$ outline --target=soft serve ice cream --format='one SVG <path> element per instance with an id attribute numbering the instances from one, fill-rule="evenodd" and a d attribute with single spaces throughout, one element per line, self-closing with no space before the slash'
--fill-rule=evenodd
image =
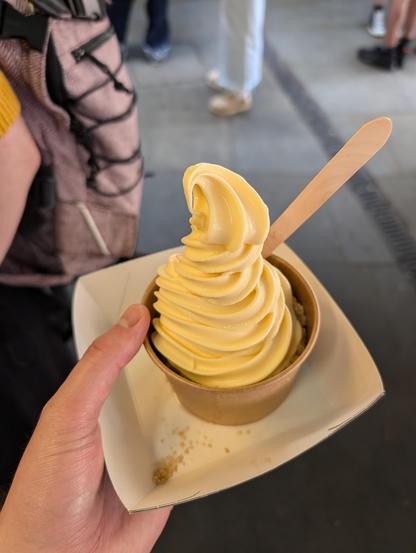
<path id="1" fill-rule="evenodd" d="M 239 175 L 218 165 L 202 163 L 187 168 L 183 179 L 186 202 L 190 212 L 191 233 L 182 240 L 185 247 L 182 252 L 171 256 L 167 264 L 161 267 L 158 272 L 155 308 L 160 316 L 153 319 L 154 330 L 151 341 L 173 368 L 192 381 L 211 387 L 224 388 L 253 384 L 286 367 L 290 362 L 302 341 L 303 331 L 294 311 L 294 301 L 290 284 L 281 272 L 262 257 L 262 248 L 269 230 L 268 208 L 254 189 Z"/>

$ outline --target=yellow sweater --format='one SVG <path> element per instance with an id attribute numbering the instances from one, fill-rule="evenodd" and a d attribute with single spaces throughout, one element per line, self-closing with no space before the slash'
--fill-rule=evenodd
<path id="1" fill-rule="evenodd" d="M 0 139 L 3 137 L 18 117 L 20 113 L 20 104 L 11 87 L 1 70 L 0 71 Z"/>

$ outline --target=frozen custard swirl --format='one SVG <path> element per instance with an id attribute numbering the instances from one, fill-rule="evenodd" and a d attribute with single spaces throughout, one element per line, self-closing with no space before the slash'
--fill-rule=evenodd
<path id="1" fill-rule="evenodd" d="M 261 256 L 262 247 L 269 230 L 268 208 L 253 188 L 240 176 L 218 165 L 202 163 L 188 168 L 184 175 L 184 190 L 187 204 L 192 216 L 190 220 L 192 232 L 182 240 L 185 247 L 182 253 L 171 256 L 167 264 L 160 268 L 156 282 L 159 288 L 154 306 L 161 316 L 153 320 L 155 331 L 152 336 L 153 345 L 178 371 L 191 380 L 212 387 L 224 388 L 247 385 L 260 381 L 275 371 L 286 366 L 302 338 L 302 329 L 294 313 L 291 287 L 284 275 Z"/>

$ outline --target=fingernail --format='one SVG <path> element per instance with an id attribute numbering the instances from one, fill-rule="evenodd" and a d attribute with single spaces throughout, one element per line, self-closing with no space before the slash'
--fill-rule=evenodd
<path id="1" fill-rule="evenodd" d="M 146 307 L 138 304 L 134 304 L 127 309 L 121 317 L 118 324 L 126 328 L 130 328 L 136 325 L 142 318 L 146 312 Z"/>

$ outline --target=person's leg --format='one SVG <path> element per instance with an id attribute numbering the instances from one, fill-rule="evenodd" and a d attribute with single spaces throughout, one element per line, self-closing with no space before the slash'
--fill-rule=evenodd
<path id="1" fill-rule="evenodd" d="M 146 6 L 148 18 L 148 28 L 145 40 L 142 48 L 145 56 L 150 61 L 160 62 L 167 58 L 171 49 L 170 40 L 170 32 L 168 20 L 168 0 L 148 0 Z"/>
<path id="2" fill-rule="evenodd" d="M 410 0 L 405 20 L 403 32 L 403 37 L 410 41 L 416 39 L 416 0 Z"/>
<path id="3" fill-rule="evenodd" d="M 221 51 L 219 69 L 219 85 L 228 90 L 235 92 L 252 92 L 261 80 L 263 57 L 263 36 L 265 9 L 265 0 L 225 0 L 222 2 L 220 47 Z"/>
<path id="4" fill-rule="evenodd" d="M 263 52 L 263 36 L 266 0 L 223 0 L 221 7 L 220 30 L 220 51 L 218 69 L 215 85 L 225 91 L 221 94 L 213 97 L 209 104 L 210 111 L 216 115 L 225 116 L 235 115 L 250 109 L 252 101 L 251 93 L 260 83 L 262 76 Z"/>
<path id="5" fill-rule="evenodd" d="M 412 48 L 411 43 L 416 37 L 416 0 L 410 0 L 407 10 L 404 23 L 403 30 L 403 35 L 398 44 L 396 49 L 397 53 L 398 64 L 401 68 L 407 55 L 412 53 Z"/>
<path id="6" fill-rule="evenodd" d="M 387 21 L 387 27 L 386 34 L 384 40 L 384 46 L 387 48 L 393 48 L 397 46 L 399 38 L 406 14 L 407 9 L 409 0 L 390 0 Z"/>
<path id="7" fill-rule="evenodd" d="M 170 42 L 169 26 L 167 13 L 168 7 L 168 0 L 148 0 L 146 7 L 148 18 L 148 28 L 146 36 L 146 42 L 149 46 L 154 47 L 160 46 Z"/>
<path id="8" fill-rule="evenodd" d="M 43 406 L 59 387 L 74 364 L 75 357 L 66 340 L 70 332 L 70 308 L 55 296 L 40 289 L 15 287 L 0 285 L 0 369 L 1 373 L 0 402 L 1 417 L 0 428 L 1 457 L 0 470 L 0 488 L 5 489 L 10 483 L 22 453 L 33 431 Z"/>
<path id="9" fill-rule="evenodd" d="M 115 30 L 118 39 L 121 44 L 124 45 L 126 41 L 126 34 L 130 10 L 132 0 L 113 0 L 113 2 L 108 6 L 107 10 L 108 16 Z"/>

